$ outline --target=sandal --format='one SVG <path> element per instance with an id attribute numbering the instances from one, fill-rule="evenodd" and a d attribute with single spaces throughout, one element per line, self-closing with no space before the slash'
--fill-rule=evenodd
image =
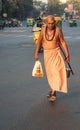
<path id="1" fill-rule="evenodd" d="M 51 97 L 52 93 L 52 91 L 51 91 L 46 95 L 49 99 Z"/>
<path id="2" fill-rule="evenodd" d="M 56 99 L 56 90 L 53 95 L 52 93 L 50 97 L 49 96 L 49 101 L 55 101 Z"/>

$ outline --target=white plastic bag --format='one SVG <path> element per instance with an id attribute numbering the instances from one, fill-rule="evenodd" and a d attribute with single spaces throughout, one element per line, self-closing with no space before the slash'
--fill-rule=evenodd
<path id="1" fill-rule="evenodd" d="M 35 61 L 35 64 L 32 71 L 32 75 L 33 77 L 37 77 L 42 78 L 43 76 L 43 71 L 42 66 L 40 61 L 38 60 L 39 61 Z"/>

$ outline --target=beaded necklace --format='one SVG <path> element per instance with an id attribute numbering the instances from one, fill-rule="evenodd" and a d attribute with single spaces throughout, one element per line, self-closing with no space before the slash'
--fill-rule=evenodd
<path id="1" fill-rule="evenodd" d="M 52 41 L 55 35 L 55 29 L 57 28 L 54 28 L 54 32 L 50 40 L 49 36 L 50 37 L 48 33 L 47 32 L 47 28 L 46 26 L 45 33 L 45 37 L 47 41 Z"/>

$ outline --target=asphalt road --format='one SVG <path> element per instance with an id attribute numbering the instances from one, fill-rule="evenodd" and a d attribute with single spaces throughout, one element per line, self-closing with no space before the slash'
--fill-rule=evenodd
<path id="1" fill-rule="evenodd" d="M 0 30 L 0 130 L 80 130 L 80 55 L 79 57 L 80 49 L 80 27 L 78 23 L 78 27 L 69 27 L 67 23 L 65 21 L 63 24 L 63 32 L 69 48 L 71 60 L 71 65 L 73 69 L 75 74 L 68 79 L 68 94 L 58 93 L 57 94 L 57 98 L 56 102 L 52 103 L 50 103 L 46 97 L 46 95 L 49 91 L 49 87 L 47 81 L 44 68 L 43 55 L 44 54 L 40 53 L 40 59 L 42 63 L 44 72 L 44 77 L 41 79 L 33 78 L 31 74 L 32 74 L 32 70 L 34 65 L 34 54 L 35 46 L 33 40 L 33 34 L 31 31 L 32 27 L 26 28 L 27 27 L 13 28 L 5 28 L 4 30 Z"/>

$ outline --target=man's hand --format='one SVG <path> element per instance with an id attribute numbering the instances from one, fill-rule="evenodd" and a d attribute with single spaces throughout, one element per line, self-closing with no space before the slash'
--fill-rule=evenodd
<path id="1" fill-rule="evenodd" d="M 35 53 L 34 58 L 36 62 L 39 58 L 38 55 L 38 54 L 39 53 Z"/>
<path id="2" fill-rule="evenodd" d="M 70 62 L 70 57 L 69 56 L 65 58 L 66 63 L 67 62 Z"/>

